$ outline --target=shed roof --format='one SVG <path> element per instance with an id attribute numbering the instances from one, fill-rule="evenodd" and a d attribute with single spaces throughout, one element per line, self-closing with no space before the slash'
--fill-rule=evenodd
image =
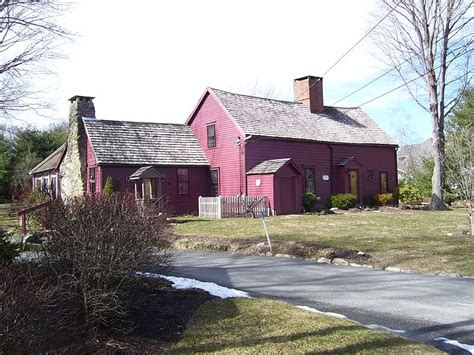
<path id="1" fill-rule="evenodd" d="M 293 165 L 297 171 L 301 173 L 300 168 L 289 158 L 284 158 L 280 159 L 273 159 L 264 161 L 256 165 L 247 172 L 247 175 L 268 174 L 273 174 L 289 163 Z"/>
<path id="2" fill-rule="evenodd" d="M 114 121 L 110 120 L 101 120 L 90 118 L 82 118 L 88 135 L 91 141 L 98 164 L 123 164 L 146 165 L 209 165 L 207 160 L 199 144 L 190 127 L 182 124 L 171 124 L 147 122 Z"/>
<path id="3" fill-rule="evenodd" d="M 387 145 L 396 146 L 396 142 L 359 107 L 352 107 L 348 108 L 325 106 L 323 111 L 319 113 L 311 113 L 304 104 L 298 102 L 277 100 L 232 93 L 211 88 L 209 90 L 215 96 L 244 132 L 247 135 L 263 136 L 279 138 L 308 140 L 315 141 L 354 144 Z"/>
<path id="4" fill-rule="evenodd" d="M 49 171 L 57 169 L 64 151 L 66 148 L 67 143 L 64 143 L 52 153 L 42 161 L 30 171 L 30 174 L 35 174 Z"/>

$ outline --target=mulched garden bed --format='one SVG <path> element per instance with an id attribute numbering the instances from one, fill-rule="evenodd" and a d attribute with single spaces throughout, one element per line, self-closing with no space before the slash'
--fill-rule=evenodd
<path id="1" fill-rule="evenodd" d="M 217 298 L 204 291 L 191 289 L 187 290 L 177 290 L 171 287 L 171 283 L 165 280 L 161 280 L 141 278 L 139 283 L 133 287 L 130 298 L 131 308 L 130 317 L 123 321 L 128 321 L 134 325 L 130 333 L 126 335 L 114 331 L 106 332 L 102 331 L 99 338 L 83 341 L 79 344 L 74 344 L 59 350 L 57 353 L 118 354 L 154 353 L 162 353 L 178 341 L 195 311 L 203 304 Z"/>

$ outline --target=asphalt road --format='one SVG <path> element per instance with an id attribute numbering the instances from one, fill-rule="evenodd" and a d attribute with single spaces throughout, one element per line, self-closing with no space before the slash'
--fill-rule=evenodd
<path id="1" fill-rule="evenodd" d="M 348 318 L 367 325 L 375 324 L 395 330 L 403 331 L 402 336 L 433 345 L 441 349 L 456 353 L 464 353 L 460 348 L 447 345 L 433 339 L 443 337 L 463 343 L 474 345 L 474 279 L 431 276 L 413 273 L 400 273 L 364 268 L 319 264 L 299 259 L 290 259 L 261 256 L 244 256 L 226 253 L 213 253 L 178 251 L 176 255 L 176 262 L 171 274 L 216 283 L 220 285 L 245 291 L 254 297 L 263 297 L 284 300 L 292 304 L 312 307 L 322 311 L 340 313 Z"/>

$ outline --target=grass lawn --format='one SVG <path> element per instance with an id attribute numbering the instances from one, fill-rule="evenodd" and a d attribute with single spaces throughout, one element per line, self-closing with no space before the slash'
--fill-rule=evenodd
<path id="1" fill-rule="evenodd" d="M 461 235 L 461 231 L 468 228 L 467 214 L 462 208 L 446 211 L 414 211 L 366 212 L 331 215 L 296 215 L 271 217 L 266 219 L 267 227 L 272 241 L 289 242 L 297 242 L 308 245 L 317 244 L 362 251 L 369 253 L 373 264 L 380 267 L 393 266 L 425 272 L 448 272 L 474 276 L 474 238 Z M 188 217 L 181 220 L 175 227 L 175 233 L 179 236 L 192 236 L 196 238 L 216 237 L 227 241 L 249 239 L 255 242 L 265 241 L 261 219 L 232 219 L 210 220 Z"/>
<path id="2" fill-rule="evenodd" d="M 12 205 L 10 204 L 0 204 L 0 227 L 8 230 L 12 230 L 19 227 L 19 221 L 14 212 L 12 209 Z"/>
<path id="3" fill-rule="evenodd" d="M 402 338 L 383 332 L 373 331 L 346 320 L 342 320 L 302 310 L 282 302 L 276 301 L 253 299 L 228 299 L 215 301 L 202 305 L 194 315 L 181 340 L 166 353 L 173 354 L 189 353 L 264 354 L 303 353 L 362 353 L 366 354 L 395 353 L 403 354 L 408 353 L 439 353 L 437 349 L 427 346 L 410 342 Z"/>

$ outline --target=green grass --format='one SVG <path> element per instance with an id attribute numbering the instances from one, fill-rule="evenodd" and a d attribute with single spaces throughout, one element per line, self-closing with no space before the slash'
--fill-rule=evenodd
<path id="1" fill-rule="evenodd" d="M 317 243 L 337 247 L 363 251 L 371 254 L 379 264 L 394 266 L 426 272 L 454 272 L 466 275 L 474 275 L 474 238 L 461 236 L 461 231 L 468 228 L 467 214 L 462 208 L 446 211 L 398 211 L 377 213 L 371 212 L 331 215 L 305 215 L 272 217 L 265 219 L 272 240 L 286 242 Z M 257 242 L 265 240 L 261 219 L 232 219 L 210 220 L 195 218 L 183 218 L 183 223 L 175 225 L 175 233 L 180 236 L 213 237 L 228 239 L 250 239 Z M 453 233 L 452 237 L 447 235 Z"/>
<path id="2" fill-rule="evenodd" d="M 196 353 L 255 354 L 277 354 L 300 353 L 360 353 L 364 354 L 397 353 L 401 354 L 414 353 L 420 354 L 439 353 L 437 349 L 427 346 L 410 342 L 402 338 L 383 332 L 373 331 L 351 322 L 301 310 L 282 302 L 276 301 L 253 299 L 229 299 L 210 302 L 201 306 L 193 317 L 181 340 L 167 352 L 171 354 Z"/>
<path id="3" fill-rule="evenodd" d="M 14 212 L 12 204 L 0 204 L 0 227 L 5 229 L 8 230 L 12 230 L 18 228 L 19 224 L 19 221 Z"/>

